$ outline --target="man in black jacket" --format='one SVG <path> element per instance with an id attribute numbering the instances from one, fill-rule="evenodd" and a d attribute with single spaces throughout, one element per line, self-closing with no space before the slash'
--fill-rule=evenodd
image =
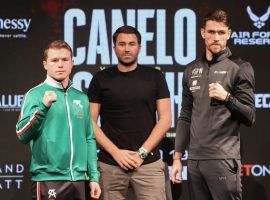
<path id="1" fill-rule="evenodd" d="M 242 188 L 240 176 L 241 163 L 240 160 L 240 124 L 251 126 L 255 120 L 254 93 L 254 73 L 250 63 L 234 57 L 226 45 L 231 33 L 229 20 L 226 12 L 219 10 L 215 10 L 207 15 L 204 19 L 201 34 L 205 42 L 206 47 L 204 56 L 189 64 L 184 73 L 183 80 L 182 109 L 177 123 L 174 160 L 171 176 L 174 183 L 182 183 L 182 168 L 181 159 L 184 151 L 188 148 L 188 183 L 191 199 L 209 200 L 210 199 L 242 199 Z"/>

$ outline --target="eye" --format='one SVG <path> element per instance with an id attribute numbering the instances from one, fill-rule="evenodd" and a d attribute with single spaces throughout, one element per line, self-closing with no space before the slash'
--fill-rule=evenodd
<path id="1" fill-rule="evenodd" d="M 226 33 L 226 31 L 218 31 L 218 35 L 225 35 Z"/>
<path id="2" fill-rule="evenodd" d="M 212 30 L 211 30 L 206 31 L 210 34 L 212 34 L 212 35 L 216 33 L 216 32 Z"/>
<path id="3" fill-rule="evenodd" d="M 117 44 L 119 45 L 117 46 L 125 46 L 125 43 L 121 42 Z"/>

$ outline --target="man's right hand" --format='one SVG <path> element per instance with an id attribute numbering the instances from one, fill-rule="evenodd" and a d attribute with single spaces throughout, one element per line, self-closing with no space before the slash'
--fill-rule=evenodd
<path id="1" fill-rule="evenodd" d="M 44 105 L 47 107 L 50 107 L 52 103 L 56 102 L 57 100 L 57 96 L 55 92 L 53 91 L 46 91 L 43 97 L 43 101 L 42 99 Z"/>
<path id="2" fill-rule="evenodd" d="M 113 150 L 112 156 L 116 162 L 117 162 L 119 166 L 125 170 L 132 169 L 136 169 L 138 166 L 136 162 L 136 158 L 135 157 L 137 154 L 137 152 L 126 150 L 118 149 L 114 151 Z"/>
<path id="3" fill-rule="evenodd" d="M 173 184 L 178 183 L 176 184 L 182 183 L 182 164 L 181 159 L 175 159 L 173 162 L 173 164 L 171 172 L 171 177 Z"/>

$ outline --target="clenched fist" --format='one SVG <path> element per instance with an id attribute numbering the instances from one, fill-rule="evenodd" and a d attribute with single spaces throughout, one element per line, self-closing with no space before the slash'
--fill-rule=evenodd
<path id="1" fill-rule="evenodd" d="M 212 83 L 210 84 L 209 85 L 209 97 L 211 97 L 218 100 L 225 101 L 228 94 L 228 92 L 223 88 L 221 84 L 217 83 Z"/>
<path id="2" fill-rule="evenodd" d="M 45 106 L 50 107 L 52 103 L 56 102 L 57 100 L 57 96 L 55 92 L 53 91 L 46 91 L 43 98 L 43 103 Z"/>

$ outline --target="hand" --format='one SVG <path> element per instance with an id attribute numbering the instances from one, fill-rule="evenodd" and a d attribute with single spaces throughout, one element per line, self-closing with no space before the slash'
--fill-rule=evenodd
<path id="1" fill-rule="evenodd" d="M 182 181 L 182 164 L 180 159 L 177 159 L 173 161 L 173 164 L 170 176 L 171 176 L 173 184 L 178 183 L 176 184 L 182 183 L 183 179 Z"/>
<path id="2" fill-rule="evenodd" d="M 137 165 L 136 169 L 137 168 L 139 168 L 142 164 L 144 161 L 140 156 L 138 151 L 137 153 L 136 151 L 136 154 L 134 154 L 134 158 L 135 162 Z"/>
<path id="3" fill-rule="evenodd" d="M 95 182 L 90 182 L 89 184 L 90 188 L 90 192 L 91 198 L 96 199 L 98 199 L 101 193 L 101 190 L 99 184 Z"/>
<path id="4" fill-rule="evenodd" d="M 118 149 L 112 153 L 112 156 L 114 159 L 119 165 L 119 166 L 125 170 L 137 168 L 137 165 L 135 155 L 138 153 L 134 151 L 133 151 Z"/>
<path id="5" fill-rule="evenodd" d="M 56 102 L 57 100 L 57 96 L 55 92 L 53 91 L 46 91 L 43 97 L 43 101 L 42 99 L 44 105 L 48 107 L 50 107 L 52 103 Z"/>
<path id="6" fill-rule="evenodd" d="M 228 93 L 220 84 L 216 82 L 217 83 L 213 83 L 209 84 L 209 97 L 211 97 L 218 100 L 225 101 L 226 98 Z"/>

